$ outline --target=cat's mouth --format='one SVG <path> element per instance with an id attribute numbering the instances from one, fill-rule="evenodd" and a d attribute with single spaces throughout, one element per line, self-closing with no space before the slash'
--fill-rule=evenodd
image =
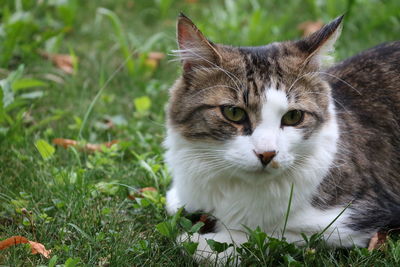
<path id="1" fill-rule="evenodd" d="M 268 177 L 273 176 L 281 172 L 280 164 L 276 161 L 272 161 L 267 165 L 261 165 L 255 168 L 247 169 L 244 170 L 252 174 Z"/>
<path id="2" fill-rule="evenodd" d="M 272 173 L 276 172 L 280 169 L 280 165 L 278 161 L 274 160 L 273 160 L 266 165 L 263 165 L 263 163 L 260 167 L 260 171 L 263 172 Z"/>

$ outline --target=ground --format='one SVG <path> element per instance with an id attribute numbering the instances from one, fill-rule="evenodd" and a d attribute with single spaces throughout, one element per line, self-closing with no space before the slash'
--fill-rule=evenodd
<path id="1" fill-rule="evenodd" d="M 186 243 L 186 252 L 173 241 L 178 230 L 192 230 L 183 218 L 169 219 L 164 208 L 166 191 L 171 179 L 164 164 L 162 143 L 165 132 L 165 108 L 169 88 L 180 72 L 179 62 L 171 60 L 170 51 L 176 48 L 175 35 L 175 22 L 180 10 L 190 17 L 211 40 L 232 45 L 262 45 L 274 41 L 300 38 L 301 34 L 297 27 L 301 22 L 319 20 L 326 22 L 342 14 L 346 14 L 342 36 L 337 43 L 336 60 L 340 60 L 385 41 L 400 39 L 400 5 L 397 0 L 377 1 L 358 0 L 320 1 L 315 0 L 261 1 L 230 0 L 222 1 L 171 0 L 115 1 L 110 0 L 92 1 L 65 0 L 47 1 L 0 1 L 0 124 L 0 240 L 17 234 L 43 244 L 52 251 L 51 260 L 39 255 L 31 255 L 27 245 L 18 245 L 0 251 L 0 265 L 13 266 L 54 266 L 59 263 L 68 266 L 90 266 L 195 265 L 188 255 L 195 245 Z M 266 243 L 256 241 L 266 239 L 262 232 L 255 231 L 247 249 L 240 252 L 244 263 L 260 265 L 393 266 L 400 265 L 400 242 L 393 237 L 383 249 L 371 252 L 358 248 L 347 250 L 326 248 L 318 241 L 311 240 L 306 247 L 298 248 L 276 239 Z M 104 143 L 119 139 L 119 144 L 95 153 L 85 150 L 85 143 Z M 79 141 L 79 145 L 68 149 L 52 144 L 53 138 L 66 138 Z M 68 55 L 58 68 L 50 59 L 63 60 L 57 54 Z M 167 56 L 159 61 L 152 52 L 160 52 Z M 216 250 L 223 249 L 223 244 L 214 244 Z M 138 191 L 146 187 L 155 188 L 144 192 Z"/>

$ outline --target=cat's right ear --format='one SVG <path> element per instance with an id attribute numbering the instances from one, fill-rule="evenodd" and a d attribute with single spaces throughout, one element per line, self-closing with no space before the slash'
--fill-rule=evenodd
<path id="1" fill-rule="evenodd" d="M 179 48 L 180 49 L 176 51 L 179 55 L 182 62 L 184 71 L 187 72 L 191 71 L 194 67 L 207 67 L 217 65 L 221 62 L 222 58 L 214 44 L 207 40 L 201 32 L 194 24 L 191 20 L 182 13 L 180 13 L 177 24 L 177 39 Z"/>

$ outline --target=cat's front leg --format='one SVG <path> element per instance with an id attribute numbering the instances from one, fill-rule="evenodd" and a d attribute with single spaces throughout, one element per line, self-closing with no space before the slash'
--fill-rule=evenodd
<path id="1" fill-rule="evenodd" d="M 340 207 L 322 210 L 317 208 L 309 207 L 310 208 L 289 215 L 289 218 L 285 235 L 286 240 L 291 243 L 295 243 L 299 245 L 305 244 L 302 235 L 302 233 L 309 237 L 317 233 L 322 233 L 321 236 L 328 245 L 336 247 L 351 247 L 355 245 L 361 247 L 365 247 L 372 236 L 379 229 L 371 229 L 368 231 L 359 231 L 351 227 L 352 221 L 352 214 L 354 217 L 355 211 L 345 207 Z"/>
<path id="2" fill-rule="evenodd" d="M 178 210 L 180 208 L 184 206 L 184 205 L 181 201 L 178 196 L 176 187 L 172 186 L 166 195 L 166 208 L 169 215 L 175 214 Z"/>
<path id="3" fill-rule="evenodd" d="M 235 256 L 236 247 L 238 247 L 249 239 L 246 233 L 241 231 L 235 230 L 229 230 L 226 229 L 213 233 L 200 234 L 196 233 L 189 237 L 186 233 L 178 237 L 178 242 L 182 243 L 186 241 L 199 242 L 196 252 L 193 256 L 196 261 L 199 262 L 217 263 L 223 265 L 228 264 L 236 264 L 240 262 L 240 260 L 236 254 Z M 222 243 L 233 244 L 228 249 L 218 254 L 211 249 L 207 242 L 210 239 Z"/>

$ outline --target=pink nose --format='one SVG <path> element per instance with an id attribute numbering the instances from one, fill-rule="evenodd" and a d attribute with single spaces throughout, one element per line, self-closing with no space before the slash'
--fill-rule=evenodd
<path id="1" fill-rule="evenodd" d="M 270 161 L 275 157 L 276 153 L 276 151 L 267 151 L 269 152 L 259 153 L 261 154 L 256 153 L 257 156 L 260 160 L 263 165 L 263 166 L 267 166 Z"/>

